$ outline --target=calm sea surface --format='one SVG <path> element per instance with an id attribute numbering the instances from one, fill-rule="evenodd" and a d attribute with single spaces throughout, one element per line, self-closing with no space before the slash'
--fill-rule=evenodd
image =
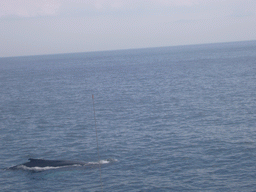
<path id="1" fill-rule="evenodd" d="M 105 163 L 101 165 L 102 191 L 147 191 L 256 191 L 256 41 L 246 42 L 130 50 L 71 54 L 6 58 L 0 58 L 0 191 L 101 191 L 100 171 L 97 165 L 98 159 L 92 96 L 94 93 L 95 110 L 98 135 L 100 160 Z M 88 162 L 96 166 L 52 169 L 39 171 L 23 170 L 10 170 L 5 168 L 26 162 L 28 158 L 35 158 L 73 160 Z"/>

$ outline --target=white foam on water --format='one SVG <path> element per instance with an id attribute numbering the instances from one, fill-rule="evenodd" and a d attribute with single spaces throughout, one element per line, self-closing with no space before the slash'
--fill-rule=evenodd
<path id="1" fill-rule="evenodd" d="M 108 159 L 104 160 L 100 160 L 99 162 L 88 162 L 88 164 L 108 164 L 112 162 L 116 162 L 119 160 L 115 159 Z"/>
<path id="2" fill-rule="evenodd" d="M 34 171 L 42 171 L 56 169 L 63 167 L 63 166 L 54 167 L 50 166 L 42 167 L 29 167 L 22 165 L 21 165 L 16 168 L 19 169 Z"/>
<path id="3" fill-rule="evenodd" d="M 75 165 L 60 166 L 54 166 L 38 167 L 28 167 L 24 165 L 20 165 L 15 168 L 18 169 L 33 171 L 43 171 L 57 169 L 68 167 L 74 166 L 73 167 L 79 166 L 83 166 L 79 164 L 73 164 Z"/>

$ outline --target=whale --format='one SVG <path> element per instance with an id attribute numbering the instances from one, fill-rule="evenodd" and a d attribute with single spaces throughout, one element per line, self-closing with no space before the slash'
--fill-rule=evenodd
<path id="1" fill-rule="evenodd" d="M 83 166 L 87 164 L 84 162 L 73 161 L 61 160 L 50 160 L 40 159 L 28 158 L 29 162 L 28 162 L 11 167 L 9 169 L 13 170 L 17 169 L 21 169 L 28 168 L 28 169 L 35 168 L 44 168 L 49 167 L 51 168 L 71 166 Z"/>

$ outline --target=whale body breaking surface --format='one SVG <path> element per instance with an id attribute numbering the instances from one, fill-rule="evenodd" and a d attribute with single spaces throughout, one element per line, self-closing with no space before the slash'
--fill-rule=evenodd
<path id="1" fill-rule="evenodd" d="M 112 159 L 102 160 L 99 162 L 87 162 L 87 163 L 79 161 L 75 161 L 59 160 L 50 160 L 40 159 L 28 158 L 29 162 L 28 162 L 21 164 L 9 168 L 7 169 L 14 170 L 20 170 L 18 169 L 31 170 L 40 171 L 50 169 L 55 169 L 64 167 L 77 166 L 90 166 L 102 164 L 106 164 L 117 161 L 116 159 Z"/>
<path id="2" fill-rule="evenodd" d="M 28 162 L 14 166 L 9 168 L 10 169 L 14 170 L 15 169 L 20 169 L 25 167 L 30 168 L 36 168 L 34 167 L 42 168 L 51 167 L 56 168 L 56 167 L 73 166 L 83 166 L 87 164 L 84 162 L 73 161 L 59 160 L 52 160 L 38 159 L 28 158 L 29 162 Z"/>

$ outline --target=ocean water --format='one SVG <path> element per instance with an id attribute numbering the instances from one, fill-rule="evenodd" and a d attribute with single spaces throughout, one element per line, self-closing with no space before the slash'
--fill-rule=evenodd
<path id="1" fill-rule="evenodd" d="M 256 191 L 256 41 L 227 43 L 129 50 L 23 57 L 0 58 L 0 191 L 129 191 L 133 192 L 178 191 Z M 34 170 L 23 169 L 10 171 L 8 167 L 27 162 L 28 158 L 34 158 L 72 160 L 88 162 L 95 166 Z M 99 169 L 92 94 L 94 95 L 96 121 L 101 167 L 101 174 Z"/>

